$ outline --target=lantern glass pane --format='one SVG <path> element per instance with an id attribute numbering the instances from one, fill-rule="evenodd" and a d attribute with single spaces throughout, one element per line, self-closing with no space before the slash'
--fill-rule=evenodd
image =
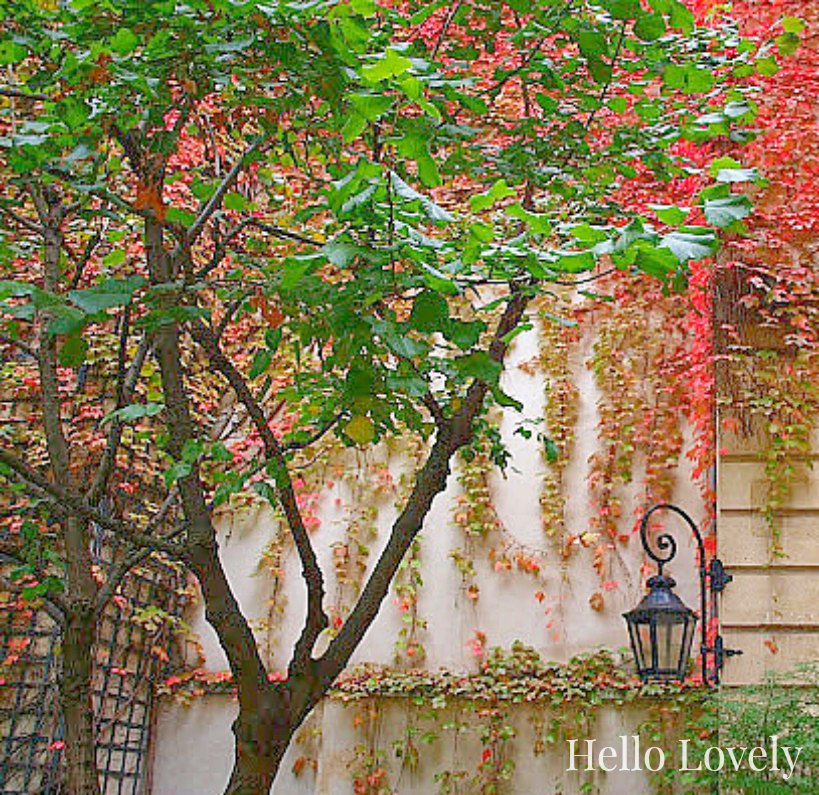
<path id="1" fill-rule="evenodd" d="M 657 672 L 677 672 L 685 633 L 685 623 L 664 621 L 657 624 Z"/>
<path id="2" fill-rule="evenodd" d="M 632 649 L 635 656 L 635 661 L 639 673 L 645 668 L 644 653 L 644 645 L 641 630 L 642 625 L 629 621 L 628 625 Z"/>
<path id="3" fill-rule="evenodd" d="M 638 668 L 642 671 L 653 667 L 653 660 L 651 631 L 651 627 L 650 623 L 641 623 L 637 625 L 639 641 L 640 653 L 640 658 L 638 661 Z"/>
<path id="4" fill-rule="evenodd" d="M 695 629 L 697 621 L 697 617 L 692 615 L 687 618 L 685 626 L 685 633 L 680 653 L 680 657 L 678 665 L 681 677 L 684 677 L 688 664 Z"/>

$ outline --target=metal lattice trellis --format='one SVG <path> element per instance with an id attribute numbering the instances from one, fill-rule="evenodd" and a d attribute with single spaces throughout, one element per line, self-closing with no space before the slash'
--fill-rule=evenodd
<path id="1" fill-rule="evenodd" d="M 153 560 L 128 574 L 115 597 L 105 609 L 98 624 L 95 650 L 94 698 L 97 757 L 102 792 L 106 795 L 137 795 L 145 791 L 155 679 L 162 674 L 173 628 L 163 617 L 176 614 L 185 575 L 158 560 Z M 61 628 L 45 610 L 21 608 L 18 603 L 0 601 L 0 791 L 6 795 L 58 795 L 62 790 L 64 745 L 57 686 L 59 672 Z"/>

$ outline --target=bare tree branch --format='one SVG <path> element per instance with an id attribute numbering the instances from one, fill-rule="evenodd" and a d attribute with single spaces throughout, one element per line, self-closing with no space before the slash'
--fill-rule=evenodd
<path id="1" fill-rule="evenodd" d="M 302 566 L 302 572 L 308 591 L 308 607 L 306 621 L 300 637 L 296 644 L 290 669 L 295 672 L 303 670 L 308 663 L 317 638 L 328 625 L 329 621 L 323 606 L 324 590 L 324 578 L 298 506 L 282 448 L 272 432 L 261 407 L 252 394 L 244 378 L 221 350 L 210 329 L 200 321 L 192 321 L 191 334 L 204 351 L 212 366 L 225 377 L 240 401 L 244 405 L 261 437 L 267 456 L 275 467 L 276 490 L 295 542 Z"/>
<path id="2" fill-rule="evenodd" d="M 0 448 L 0 462 L 16 473 L 24 481 L 35 488 L 61 513 L 91 521 L 117 534 L 123 539 L 137 546 L 148 547 L 157 551 L 161 551 L 181 560 L 185 559 L 185 547 L 173 545 L 163 540 L 129 528 L 126 523 L 108 516 L 86 502 L 77 494 L 70 492 L 60 485 L 53 483 L 21 461 L 5 448 Z"/>
<path id="3" fill-rule="evenodd" d="M 257 219 L 250 219 L 249 225 L 253 226 L 274 236 L 295 241 L 316 248 L 321 248 L 325 243 L 310 238 L 286 229 L 268 224 Z"/>
<path id="4" fill-rule="evenodd" d="M 203 230 L 205 225 L 210 218 L 219 208 L 225 195 L 234 184 L 245 165 L 248 157 L 262 148 L 264 140 L 260 138 L 246 148 L 244 152 L 238 157 L 213 194 L 202 206 L 193 223 L 188 230 L 184 244 L 189 248 L 196 240 Z M 180 253 L 176 250 L 172 256 L 176 256 Z"/>
<path id="5" fill-rule="evenodd" d="M 343 416 L 343 412 L 339 412 L 320 427 L 311 435 L 306 440 L 298 442 L 294 441 L 282 446 L 282 450 L 286 453 L 292 451 L 302 450 L 312 445 L 319 440 L 337 424 Z"/>
<path id="6" fill-rule="evenodd" d="M 41 235 L 43 234 L 42 227 L 35 222 L 13 211 L 7 207 L 0 205 L 0 212 L 6 215 L 14 221 L 29 231 Z"/>
<path id="7" fill-rule="evenodd" d="M 123 314 L 123 326 L 121 330 L 116 409 L 124 407 L 130 399 L 138 381 L 150 348 L 150 339 L 145 335 L 140 343 L 128 370 L 124 373 L 124 348 L 127 343 L 128 313 Z M 106 446 L 92 483 L 86 494 L 86 500 L 93 505 L 99 501 L 106 487 L 115 463 L 124 425 L 119 417 L 115 416 L 112 420 L 106 442 Z"/>
<path id="8" fill-rule="evenodd" d="M 39 606 L 60 626 L 65 626 L 65 602 L 56 594 L 48 594 L 37 597 L 43 602 Z M 0 573 L 0 588 L 19 596 L 25 593 L 25 586 L 13 582 Z M 5 552 L 0 548 L 0 558 L 7 557 Z M 37 607 L 36 601 L 29 606 Z"/>
<path id="9" fill-rule="evenodd" d="M 319 661 L 320 675 L 323 681 L 332 681 L 341 672 L 375 618 L 404 556 L 421 527 L 435 497 L 445 488 L 453 454 L 470 441 L 474 433 L 473 424 L 482 409 L 484 399 L 490 388 L 486 382 L 475 380 L 468 389 L 459 411 L 439 428 L 436 438 L 427 460 L 418 475 L 413 489 L 403 509 L 395 521 L 389 538 L 350 615 Z M 513 287 L 511 297 L 497 326 L 487 352 L 494 361 L 502 363 L 509 346 L 507 335 L 520 323 L 530 298 L 528 292 Z"/>

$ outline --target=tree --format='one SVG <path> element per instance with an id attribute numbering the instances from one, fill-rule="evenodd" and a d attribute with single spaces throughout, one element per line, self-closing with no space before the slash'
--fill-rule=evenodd
<path id="1" fill-rule="evenodd" d="M 729 127 L 754 115 L 737 77 L 754 53 L 723 48 L 719 32 L 694 26 L 693 16 L 679 0 L 542 0 L 538 3 L 377 5 L 369 1 L 257 4 L 224 0 L 43 3 L 29 0 L 5 12 L 0 57 L 11 77 L 2 88 L 4 277 L 0 287 L 4 381 L 22 383 L 39 405 L 32 424 L 3 428 L 0 465 L 11 495 L 6 506 L 28 530 L 3 543 L 5 556 L 18 562 L 5 589 L 49 606 L 64 626 L 61 704 L 65 719 L 68 792 L 98 793 L 90 685 L 95 621 L 128 569 L 152 553 L 181 560 L 196 577 L 238 689 L 235 764 L 227 793 L 268 792 L 292 735 L 343 668 L 375 618 L 401 561 L 448 477 L 454 454 L 474 439 L 489 404 L 517 407 L 499 385 L 505 354 L 527 322 L 527 305 L 555 285 L 582 284 L 608 268 L 650 273 L 672 288 L 684 285 L 688 262 L 715 251 L 714 227 L 737 228 L 750 202 L 725 182 L 704 190 L 693 213 L 666 207 L 657 224 L 616 204 L 615 190 L 642 163 L 663 180 L 686 172 L 674 144 L 715 134 L 699 117 L 703 105 L 723 111 Z M 371 445 L 388 436 L 419 435 L 429 441 L 428 455 L 355 606 L 322 655 L 314 656 L 317 638 L 328 630 L 323 578 L 290 475 L 293 456 L 332 433 L 349 445 Z M 213 510 L 251 487 L 282 511 L 300 558 L 309 606 L 284 681 L 271 681 L 220 563 Z M 96 582 L 89 548 L 93 528 L 104 528 L 128 549 L 101 585 Z M 220 437 L 220 409 L 228 408 L 258 456 L 239 461 Z"/>

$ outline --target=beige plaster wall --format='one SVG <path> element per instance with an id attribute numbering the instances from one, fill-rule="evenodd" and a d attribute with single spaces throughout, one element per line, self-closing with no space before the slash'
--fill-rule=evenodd
<path id="1" fill-rule="evenodd" d="M 230 723 L 236 713 L 236 704 L 226 696 L 213 696 L 187 707 L 168 706 L 160 713 L 158 728 L 160 738 L 154 762 L 155 776 L 152 795 L 205 795 L 221 793 L 230 776 L 231 750 Z M 521 706 L 515 713 L 515 775 L 513 792 L 523 795 L 576 795 L 584 784 L 590 784 L 597 795 L 651 795 L 654 791 L 645 772 L 630 770 L 601 771 L 569 770 L 571 761 L 569 745 L 561 742 L 539 755 L 534 754 L 533 709 Z M 303 751 L 295 742 L 288 752 L 271 795 L 351 795 L 353 791 L 348 766 L 357 737 L 352 728 L 354 706 L 327 702 L 318 709 L 316 720 L 322 731 L 322 745 L 316 770 L 307 767 L 297 778 L 291 772 L 294 762 Z M 432 744 L 423 746 L 423 755 L 418 769 L 402 769 L 401 760 L 390 752 L 393 740 L 401 740 L 408 719 L 404 704 L 394 703 L 384 708 L 380 723 L 379 745 L 387 751 L 384 763 L 395 792 L 404 795 L 430 795 L 438 790 L 432 778 L 435 769 L 467 769 L 473 775 L 481 756 L 481 747 L 475 735 L 463 734 L 455 741 L 453 733 L 448 733 Z M 604 745 L 622 749 L 622 736 L 628 736 L 628 755 L 633 753 L 632 735 L 641 717 L 633 710 L 602 709 L 593 730 L 595 753 Z M 583 743 L 577 747 L 578 754 L 585 754 L 587 749 Z M 648 746 L 645 742 L 640 748 L 643 754 Z M 578 769 L 586 762 L 578 758 Z M 632 755 L 627 761 L 633 768 Z"/>

